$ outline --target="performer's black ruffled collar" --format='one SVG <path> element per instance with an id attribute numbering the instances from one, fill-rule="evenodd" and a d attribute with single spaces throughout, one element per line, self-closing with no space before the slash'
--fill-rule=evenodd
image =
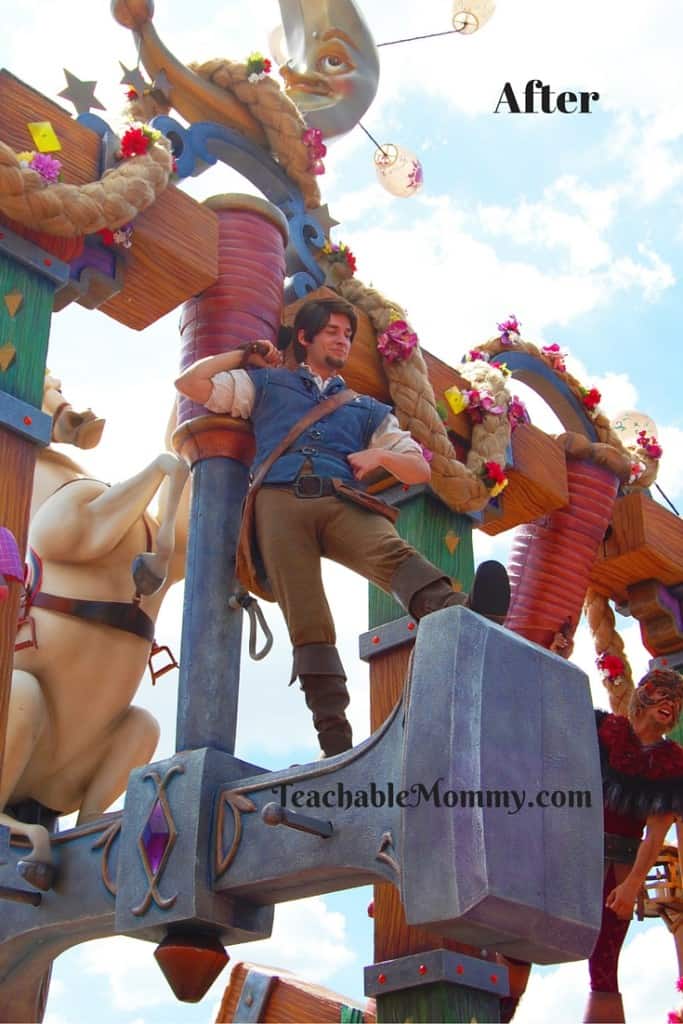
<path id="1" fill-rule="evenodd" d="M 683 748 L 673 741 L 665 740 L 652 747 L 642 747 L 627 718 L 596 711 L 605 805 L 615 813 L 642 818 L 659 813 L 683 813 Z"/>

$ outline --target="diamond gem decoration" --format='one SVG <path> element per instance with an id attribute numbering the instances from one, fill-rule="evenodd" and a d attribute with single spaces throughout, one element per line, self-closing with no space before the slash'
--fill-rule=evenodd
<path id="1" fill-rule="evenodd" d="M 156 798 L 142 834 L 142 843 L 150 869 L 153 875 L 157 874 L 170 840 L 170 832 L 165 813 L 160 801 Z"/>

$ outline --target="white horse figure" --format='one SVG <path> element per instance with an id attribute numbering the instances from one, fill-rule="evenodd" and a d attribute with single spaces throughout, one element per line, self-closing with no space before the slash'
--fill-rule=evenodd
<path id="1" fill-rule="evenodd" d="M 93 478 L 66 456 L 47 447 L 37 457 L 29 537 L 29 564 L 34 569 L 18 634 L 10 696 L 5 752 L 0 779 L 0 825 L 9 826 L 11 834 L 27 836 L 33 848 L 18 864 L 24 878 L 39 889 L 49 889 L 55 875 L 48 831 L 41 825 L 23 824 L 4 810 L 25 800 L 33 800 L 61 814 L 77 811 L 79 825 L 96 818 L 125 790 L 130 771 L 152 759 L 159 735 L 158 723 L 149 712 L 131 705 L 150 655 L 153 624 L 168 588 L 183 577 L 187 534 L 187 466 L 167 451 L 134 476 L 111 487 Z M 91 434 L 94 415 L 74 414 L 68 419 L 75 443 Z M 158 520 L 146 510 L 163 483 Z M 55 379 L 47 377 L 45 409 L 54 403 Z M 137 587 L 130 572 L 135 559 Z M 182 496 L 183 514 L 175 517 Z"/>

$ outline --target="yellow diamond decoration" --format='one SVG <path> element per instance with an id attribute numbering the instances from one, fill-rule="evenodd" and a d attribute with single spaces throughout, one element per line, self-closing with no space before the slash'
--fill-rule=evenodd
<path id="1" fill-rule="evenodd" d="M 4 301 L 10 317 L 14 317 L 20 308 L 23 302 L 23 294 L 20 292 L 10 292 L 4 295 Z"/>
<path id="2" fill-rule="evenodd" d="M 14 361 L 16 356 L 16 350 L 12 344 L 8 343 L 1 347 L 0 348 L 0 371 L 5 372 L 8 370 Z"/>
<path id="3" fill-rule="evenodd" d="M 60 151 L 62 147 L 60 142 L 53 127 L 49 121 L 41 122 L 28 123 L 27 126 L 37 150 L 40 152 L 45 153 Z"/>
<path id="4" fill-rule="evenodd" d="M 444 542 L 449 552 L 452 556 L 459 543 L 460 538 L 450 529 L 444 538 Z"/>

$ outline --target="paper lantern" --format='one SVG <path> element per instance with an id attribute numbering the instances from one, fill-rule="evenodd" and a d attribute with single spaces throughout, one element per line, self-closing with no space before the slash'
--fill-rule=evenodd
<path id="1" fill-rule="evenodd" d="M 612 420 L 612 427 L 624 446 L 629 449 L 634 450 L 638 447 L 637 440 L 639 434 L 644 430 L 648 437 L 656 438 L 658 434 L 658 429 L 654 421 L 647 415 L 641 412 L 633 410 L 619 412 Z"/>
<path id="2" fill-rule="evenodd" d="M 454 29 L 462 34 L 473 34 L 489 20 L 495 11 L 495 0 L 454 0 L 452 22 Z"/>
<path id="3" fill-rule="evenodd" d="M 377 177 L 382 187 L 393 195 L 400 197 L 410 197 L 414 195 L 423 187 L 423 170 L 421 164 L 414 154 L 402 147 L 389 143 L 382 146 L 375 151 L 374 159 Z"/>

